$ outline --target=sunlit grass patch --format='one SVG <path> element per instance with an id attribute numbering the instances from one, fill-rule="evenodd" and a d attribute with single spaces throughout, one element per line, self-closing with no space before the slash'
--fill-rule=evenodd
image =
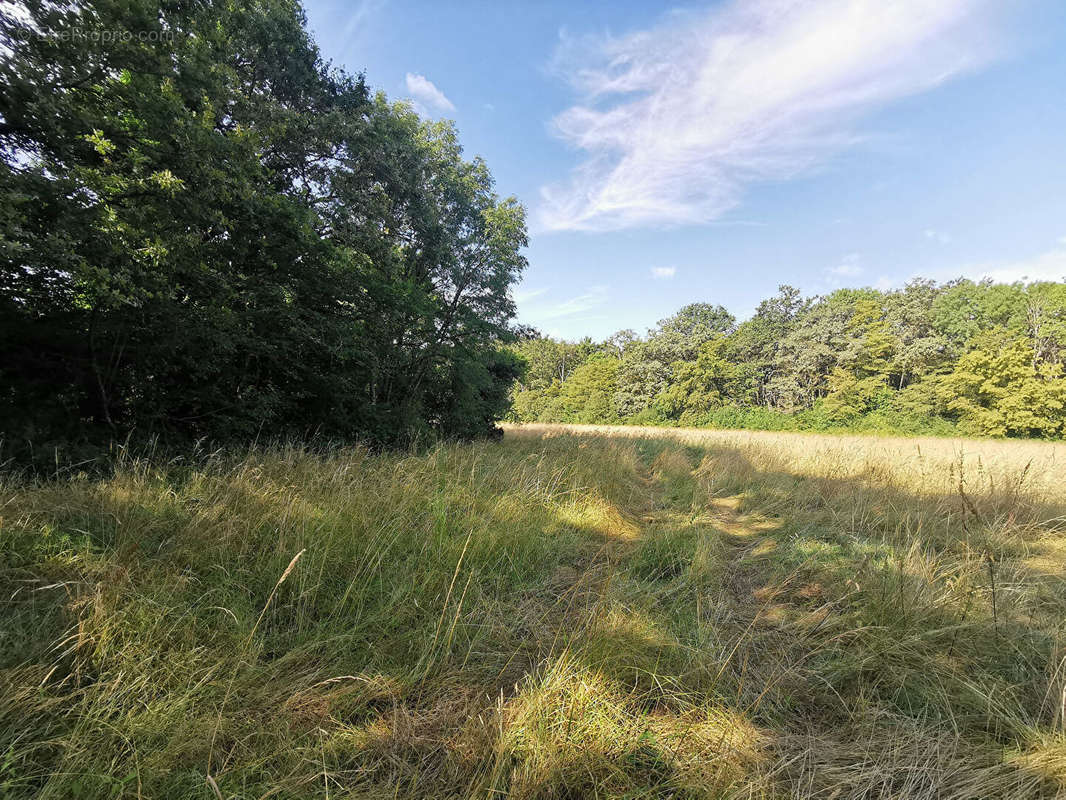
<path id="1" fill-rule="evenodd" d="M 682 440 L 519 429 L 501 443 L 439 446 L 423 453 L 376 454 L 357 448 L 315 453 L 294 447 L 168 463 L 128 460 L 110 477 L 34 485 L 10 480 L 0 490 L 0 578 L 9 589 L 0 600 L 0 787 L 11 797 L 218 797 L 250 797 L 872 797 L 1052 797 L 1066 791 L 1063 756 L 1066 592 L 1062 493 L 1007 450 L 958 453 L 879 440 L 732 435 Z"/>

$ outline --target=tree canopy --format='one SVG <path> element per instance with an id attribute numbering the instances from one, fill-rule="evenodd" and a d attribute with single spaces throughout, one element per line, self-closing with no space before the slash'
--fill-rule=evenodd
<path id="1" fill-rule="evenodd" d="M 544 354 L 578 346 L 549 339 L 531 338 L 514 346 L 534 374 L 546 376 L 538 383 L 515 383 L 513 417 L 521 421 L 633 423 L 820 429 L 833 427 L 911 432 L 959 432 L 972 435 L 1060 437 L 1066 434 L 1066 283 L 1042 282 L 1007 285 L 959 280 L 943 284 L 917 279 L 900 290 L 842 289 L 825 296 L 805 298 L 793 287 L 781 286 L 778 295 L 762 302 L 752 317 L 738 325 L 724 309 L 706 304 L 690 304 L 640 338 L 625 330 L 600 343 L 584 341 L 585 364 L 572 365 L 569 377 L 550 372 L 544 365 Z M 600 367 L 584 369 L 596 359 L 609 359 L 618 366 L 610 373 Z"/>
<path id="2" fill-rule="evenodd" d="M 303 10 L 294 0 L 248 3 L 106 1 L 26 4 L 23 14 L 6 10 L 0 18 L 0 195 L 0 436 L 10 444 L 121 436 L 131 431 L 217 439 L 316 434 L 396 442 L 429 431 L 465 436 L 485 432 L 507 407 L 507 391 L 521 366 L 508 349 L 514 308 L 508 290 L 524 269 L 525 217 L 515 198 L 498 198 L 489 169 L 480 159 L 465 160 L 453 125 L 421 120 L 409 107 L 370 93 L 362 76 L 348 75 L 323 62 L 307 30 Z"/>

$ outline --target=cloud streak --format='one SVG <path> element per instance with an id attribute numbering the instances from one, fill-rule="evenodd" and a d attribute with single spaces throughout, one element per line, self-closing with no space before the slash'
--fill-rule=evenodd
<path id="1" fill-rule="evenodd" d="M 543 295 L 549 290 L 546 288 L 538 289 L 516 289 L 512 291 L 512 298 L 515 303 L 521 305 L 528 304 L 538 297 Z"/>
<path id="2" fill-rule="evenodd" d="M 550 335 L 562 335 L 556 326 L 561 323 L 586 322 L 597 318 L 595 312 L 601 309 L 608 301 L 608 287 L 604 285 L 594 285 L 587 287 L 579 293 L 562 300 L 548 299 L 553 293 L 547 288 L 516 291 L 513 296 L 519 308 L 519 317 L 525 322 L 532 324 Z"/>
<path id="3" fill-rule="evenodd" d="M 429 106 L 441 111 L 455 111 L 455 106 L 445 94 L 431 81 L 421 74 L 407 73 L 405 77 L 405 82 L 407 90 L 415 101 L 425 106 Z"/>
<path id="4" fill-rule="evenodd" d="M 653 278 L 659 280 L 672 279 L 676 274 L 676 267 L 671 266 L 667 267 L 652 267 L 651 274 Z"/>
<path id="5" fill-rule="evenodd" d="M 554 118 L 552 130 L 586 155 L 567 181 L 543 187 L 539 223 L 547 230 L 614 230 L 633 227 L 707 223 L 739 204 L 745 189 L 753 182 L 788 178 L 813 168 L 833 153 L 860 140 L 854 125 L 863 113 L 891 101 L 929 89 L 988 61 L 996 52 L 986 0 L 737 0 L 704 12 L 675 12 L 654 28 L 621 36 L 562 36 L 551 67 L 577 91 L 580 101 Z"/>
<path id="6" fill-rule="evenodd" d="M 825 269 L 826 274 L 838 277 L 854 277 L 862 274 L 864 270 L 861 265 L 861 254 L 857 253 L 850 253 L 843 256 L 839 264 L 829 267 Z"/>
<path id="7" fill-rule="evenodd" d="M 932 229 L 925 229 L 924 234 L 925 238 L 940 244 L 949 244 L 952 240 L 951 235 L 945 232 Z"/>
<path id="8" fill-rule="evenodd" d="M 1048 281 L 1057 282 L 1066 281 L 1066 236 L 1056 241 L 1056 247 L 1027 257 L 984 262 L 977 262 L 951 267 L 944 267 L 911 274 L 907 278 L 883 276 L 874 284 L 875 288 L 886 290 L 900 287 L 910 280 L 930 278 L 942 282 L 965 278 L 975 281 L 988 280 L 998 284 L 1025 283 Z"/>
<path id="9" fill-rule="evenodd" d="M 1015 261 L 969 265 L 956 272 L 976 280 L 989 279 L 997 283 L 1012 283 L 1018 281 L 1066 281 L 1066 243 L 1062 246 L 1036 255 L 1030 258 Z"/>
<path id="10" fill-rule="evenodd" d="M 536 317 L 546 320 L 555 320 L 584 314 L 605 304 L 607 300 L 607 287 L 603 285 L 590 286 L 584 293 L 549 307 L 540 310 Z"/>

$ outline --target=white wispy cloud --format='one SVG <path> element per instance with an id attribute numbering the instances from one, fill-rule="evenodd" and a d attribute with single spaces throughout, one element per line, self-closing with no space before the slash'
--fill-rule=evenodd
<path id="1" fill-rule="evenodd" d="M 519 317 L 525 322 L 532 324 L 545 332 L 559 332 L 555 324 L 562 323 L 586 322 L 597 318 L 595 312 L 608 302 L 608 287 L 604 285 L 594 285 L 586 288 L 580 293 L 561 300 L 553 299 L 551 290 L 547 288 L 514 291 L 512 296 L 519 310 Z"/>
<path id="2" fill-rule="evenodd" d="M 552 66 L 576 88 L 581 100 L 551 121 L 556 134 L 587 154 L 566 182 L 543 187 L 539 223 L 544 229 L 611 230 L 644 225 L 707 223 L 737 205 L 746 187 L 754 181 L 786 178 L 812 168 L 834 152 L 859 140 L 853 125 L 862 113 L 892 100 L 926 90 L 987 61 L 995 54 L 988 0 L 736 0 L 703 12 L 675 12 L 654 28 L 621 36 L 562 36 Z"/>
<path id="3" fill-rule="evenodd" d="M 920 273 L 911 273 L 908 278 L 898 277 L 890 278 L 883 276 L 876 282 L 875 288 L 884 289 L 901 287 L 909 280 L 916 278 L 930 278 L 943 282 L 962 277 L 977 281 L 984 280 L 1007 284 L 1016 282 L 1051 281 L 1066 281 L 1066 236 L 1057 240 L 1054 248 L 1023 258 L 981 262 L 925 270 Z"/>
<path id="4" fill-rule="evenodd" d="M 672 279 L 676 274 L 676 267 L 671 266 L 667 267 L 653 267 L 651 270 L 651 274 L 653 278 L 658 280 L 667 279 Z"/>
<path id="5" fill-rule="evenodd" d="M 860 265 L 861 257 L 860 253 L 849 253 L 842 257 L 840 263 L 826 268 L 825 271 L 828 275 L 839 277 L 854 277 L 863 273 L 863 267 Z"/>
<path id="6" fill-rule="evenodd" d="M 432 107 L 440 111 L 454 111 L 455 107 L 449 98 L 431 81 L 421 74 L 407 73 L 405 77 L 405 82 L 407 90 L 415 101 L 424 105 Z"/>
<path id="7" fill-rule="evenodd" d="M 348 17 L 343 29 L 342 39 L 344 43 L 341 47 L 339 62 L 344 63 L 349 56 L 364 47 L 366 38 L 371 35 L 372 24 L 378 13 L 384 9 L 387 4 L 388 0 L 357 0 L 347 5 Z"/>
<path id="8" fill-rule="evenodd" d="M 571 317 L 589 312 L 605 304 L 608 298 L 607 286 L 602 285 L 590 286 L 581 294 L 538 310 L 535 315 L 541 319 L 551 320 L 566 317 Z"/>
<path id="9" fill-rule="evenodd" d="M 350 5 L 349 15 L 343 31 L 344 38 L 348 39 L 361 33 L 366 25 L 370 17 L 385 6 L 385 0 L 360 0 Z"/>
<path id="10" fill-rule="evenodd" d="M 946 244 L 952 241 L 951 235 L 945 232 L 932 229 L 926 229 L 923 233 L 926 239 L 942 244 Z"/>
<path id="11" fill-rule="evenodd" d="M 1060 242 L 1061 246 L 1025 259 L 968 265 L 948 277 L 956 277 L 960 275 L 977 280 L 988 279 L 998 283 L 1012 283 L 1018 281 L 1066 281 L 1066 242 Z"/>
<path id="12" fill-rule="evenodd" d="M 537 289 L 518 289 L 512 290 L 512 299 L 517 304 L 528 304 L 533 300 L 545 294 L 549 290 L 546 288 L 541 288 Z"/>
<path id="13" fill-rule="evenodd" d="M 873 288 L 885 292 L 889 291 L 897 286 L 897 285 L 890 276 L 882 275 L 873 283 Z"/>

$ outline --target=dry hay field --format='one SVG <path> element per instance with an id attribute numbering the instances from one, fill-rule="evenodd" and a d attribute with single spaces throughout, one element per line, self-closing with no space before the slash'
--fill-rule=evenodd
<path id="1" fill-rule="evenodd" d="M 825 436 L 805 434 L 533 425 L 508 428 L 503 442 L 448 444 L 412 453 L 280 448 L 170 460 L 125 458 L 109 476 L 42 481 L 9 475 L 0 482 L 0 792 L 2 798 L 665 798 L 1049 798 L 1066 796 L 1066 447 L 1053 443 Z"/>

